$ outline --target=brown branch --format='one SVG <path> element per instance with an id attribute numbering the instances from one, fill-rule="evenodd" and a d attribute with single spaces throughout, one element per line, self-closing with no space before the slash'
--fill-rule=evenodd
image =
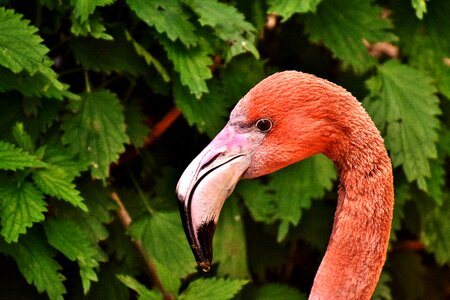
<path id="1" fill-rule="evenodd" d="M 271 13 L 267 15 L 266 23 L 265 24 L 265 28 L 269 30 L 273 30 L 278 24 L 278 19 L 279 19 L 277 15 L 272 13 Z"/>
<path id="2" fill-rule="evenodd" d="M 145 140 L 144 147 L 146 147 L 150 145 L 167 130 L 181 114 L 180 110 L 176 107 L 173 107 L 153 128 Z"/>
<path id="3" fill-rule="evenodd" d="M 181 113 L 177 107 L 173 107 L 160 121 L 153 126 L 153 128 L 149 133 L 145 139 L 144 146 L 142 147 L 147 147 L 153 143 L 157 139 L 174 123 L 181 114 Z M 130 147 L 123 153 L 121 155 L 118 162 L 113 164 L 110 166 L 112 169 L 125 163 L 130 161 L 138 155 L 138 151 L 134 148 Z"/>
<path id="4" fill-rule="evenodd" d="M 425 248 L 424 244 L 420 241 L 416 240 L 408 240 L 404 241 L 398 242 L 393 245 L 393 249 L 397 251 L 408 251 L 406 250 L 413 251 L 420 251 L 425 249 Z"/>
<path id="5" fill-rule="evenodd" d="M 378 59 L 381 58 L 385 57 L 390 58 L 398 58 L 399 54 L 399 47 L 391 43 L 387 42 L 380 42 L 370 43 L 365 39 L 362 41 L 364 45 L 368 50 L 369 54 L 370 55 Z M 391 16 L 392 12 L 392 11 L 387 9 L 383 9 L 381 13 L 381 18 L 386 19 L 387 19 Z"/>
<path id="6" fill-rule="evenodd" d="M 448 66 L 450 67 L 450 58 L 448 57 L 444 57 L 443 59 L 443 63 Z"/>
<path id="7" fill-rule="evenodd" d="M 172 300 L 175 298 L 172 294 L 165 290 L 163 285 L 157 273 L 155 265 L 153 261 L 146 253 L 140 240 L 133 240 L 134 245 L 145 262 L 149 273 L 153 283 L 161 292 L 164 300 Z M 119 208 L 117 212 L 120 221 L 126 230 L 127 230 L 131 223 L 132 219 L 122 202 L 120 198 L 116 192 L 111 192 L 111 198 L 118 204 Z"/>
<path id="8" fill-rule="evenodd" d="M 367 41 L 367 40 L 363 39 L 363 43 L 366 48 L 367 48 L 370 55 L 376 58 L 385 57 L 394 58 L 398 58 L 399 54 L 399 50 L 398 46 L 396 46 L 390 43 L 386 42 L 377 42 L 372 44 Z"/>

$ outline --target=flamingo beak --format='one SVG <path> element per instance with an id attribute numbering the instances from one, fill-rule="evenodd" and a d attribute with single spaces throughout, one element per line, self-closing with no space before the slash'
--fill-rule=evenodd
<path id="1" fill-rule="evenodd" d="M 177 185 L 176 191 L 179 203 L 180 212 L 185 232 L 198 266 L 205 271 L 209 271 L 212 259 L 212 248 L 213 236 L 223 204 L 234 189 L 237 183 L 250 165 L 252 149 L 247 149 L 253 147 L 248 139 L 248 134 L 236 133 L 231 125 L 227 125 L 199 155 L 191 162 L 182 175 Z"/>

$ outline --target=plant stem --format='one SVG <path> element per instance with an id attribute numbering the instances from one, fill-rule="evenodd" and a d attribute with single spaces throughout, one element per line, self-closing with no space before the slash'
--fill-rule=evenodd
<path id="1" fill-rule="evenodd" d="M 167 130 L 177 119 L 181 114 L 178 108 L 174 106 L 174 107 L 170 109 L 164 117 L 157 123 L 155 125 L 145 139 L 144 148 L 149 146 Z M 127 162 L 133 159 L 138 153 L 135 149 L 131 148 L 122 154 L 117 165 L 112 163 L 111 168 L 114 168 Z"/>
<path id="2" fill-rule="evenodd" d="M 133 240 L 134 245 L 146 263 L 147 269 L 154 284 L 161 292 L 164 300 L 172 300 L 175 298 L 172 294 L 165 290 L 163 285 L 156 271 L 156 267 L 153 261 L 147 254 L 144 249 L 141 240 Z M 120 198 L 116 192 L 111 192 L 111 198 L 118 204 L 119 208 L 117 212 L 120 221 L 126 230 L 127 230 L 132 222 L 132 219 L 122 202 Z"/>
<path id="3" fill-rule="evenodd" d="M 153 129 L 146 138 L 145 141 L 145 145 L 144 147 L 149 145 L 166 131 L 181 114 L 180 110 L 175 106 L 154 126 L 154 128 Z"/>
<path id="4" fill-rule="evenodd" d="M 148 146 L 151 144 L 167 130 L 181 114 L 181 113 L 177 107 L 173 107 L 153 128 L 153 129 L 146 138 L 145 141 L 144 147 Z M 161 291 L 164 300 L 173 300 L 174 296 L 163 288 L 164 287 L 157 273 L 155 265 L 153 261 L 146 253 L 140 240 L 133 240 L 134 245 L 143 259 L 145 260 L 147 268 L 153 283 Z M 125 230 L 127 230 L 131 223 L 132 219 L 120 198 L 116 192 L 111 192 L 111 198 L 118 204 L 119 208 L 117 214 Z M 136 150 L 132 153 L 125 154 L 120 160 L 119 165 L 130 159 L 136 155 Z"/>
<path id="5" fill-rule="evenodd" d="M 91 92 L 91 90 L 89 78 L 88 72 L 85 69 L 84 74 L 85 84 L 86 92 L 89 93 Z"/>
<path id="6" fill-rule="evenodd" d="M 401 241 L 393 244 L 393 249 L 396 251 L 420 251 L 425 249 L 425 248 L 424 244 L 420 241 L 416 240 L 404 240 L 406 241 Z"/>

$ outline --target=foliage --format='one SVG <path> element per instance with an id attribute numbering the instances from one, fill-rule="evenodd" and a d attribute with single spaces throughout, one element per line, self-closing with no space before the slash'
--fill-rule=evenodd
<path id="1" fill-rule="evenodd" d="M 439 100 L 435 95 L 436 89 L 431 83 L 431 79 L 412 68 L 391 60 L 380 66 L 377 75 L 367 80 L 367 85 L 370 91 L 366 104 L 368 112 L 377 117 L 375 119 L 380 130 L 386 129 L 386 145 L 390 148 L 392 161 L 394 166 L 402 166 L 408 181 L 416 180 L 420 189 L 427 190 L 425 178 L 431 177 L 430 164 L 429 160 L 437 158 L 436 144 L 438 137 L 436 130 L 439 125 L 437 115 L 441 113 L 439 106 Z M 410 105 L 410 99 L 423 99 L 414 106 Z M 415 86 L 414 82 L 421 82 L 421 86 Z M 414 126 L 416 122 L 420 122 L 422 126 Z"/>
<path id="2" fill-rule="evenodd" d="M 449 176 L 450 136 L 450 2 L 445 0 L 360 1 L 314 0 L 297 1 L 139 0 L 47 0 L 19 1 L 1 0 L 0 9 L 0 260 L 4 282 L 0 289 L 2 297 L 68 299 L 160 299 L 165 295 L 180 299 L 305 299 L 326 246 L 332 225 L 338 179 L 333 163 L 323 156 L 316 156 L 258 180 L 243 181 L 225 205 L 215 236 L 215 257 L 211 275 L 198 273 L 182 228 L 174 193 L 177 179 L 188 163 L 225 124 L 230 109 L 254 84 L 275 71 L 289 69 L 306 71 L 340 84 L 360 99 L 382 133 L 394 166 L 396 202 L 389 254 L 374 299 L 443 299 L 447 297 L 450 274 L 450 201 Z"/>

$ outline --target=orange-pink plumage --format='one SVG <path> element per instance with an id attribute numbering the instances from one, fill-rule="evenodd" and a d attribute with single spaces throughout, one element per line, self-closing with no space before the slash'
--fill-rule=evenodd
<path id="1" fill-rule="evenodd" d="M 269 76 L 254 87 L 241 99 L 231 113 L 229 122 L 211 143 L 188 167 L 180 179 L 177 189 L 184 226 L 198 264 L 207 269 L 212 259 L 212 236 L 222 205 L 240 178 L 252 178 L 267 174 L 318 153 L 323 153 L 335 162 L 340 176 L 339 194 L 332 235 L 326 252 L 315 278 L 309 299 L 370 299 L 379 278 L 386 256 L 393 210 L 393 180 L 391 163 L 379 132 L 359 102 L 346 90 L 328 81 L 309 74 L 293 71 L 286 71 Z"/>

